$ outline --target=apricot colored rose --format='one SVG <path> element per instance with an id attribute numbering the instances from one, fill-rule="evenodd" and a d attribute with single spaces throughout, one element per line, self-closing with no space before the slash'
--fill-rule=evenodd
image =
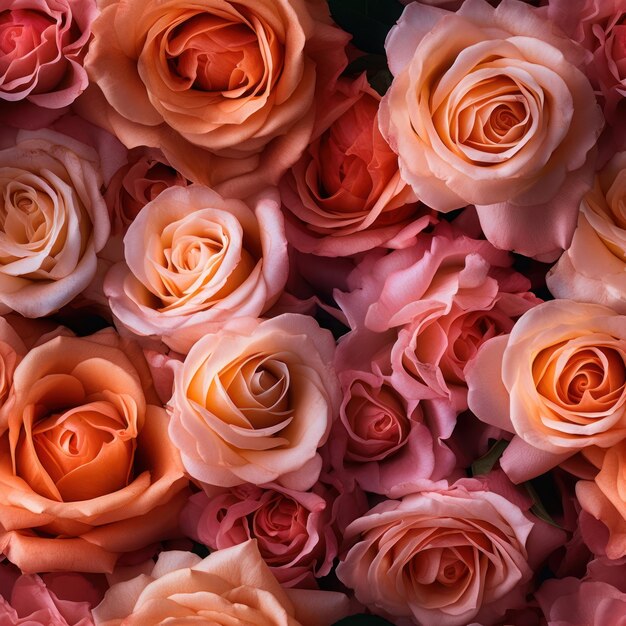
<path id="1" fill-rule="evenodd" d="M 110 571 L 121 554 L 139 549 L 177 534 L 177 516 L 187 496 L 185 480 L 178 455 L 167 436 L 167 415 L 156 397 L 149 371 L 140 349 L 109 329 L 85 338 L 59 336 L 30 350 L 15 369 L 8 398 L 0 411 L 2 427 L 0 473 L 0 546 L 4 554 L 25 572 L 70 570 L 79 571 Z"/>
<path id="2" fill-rule="evenodd" d="M 547 286 L 556 297 L 603 304 L 612 308 L 622 314 L 626 314 L 626 152 L 620 152 L 598 173 L 593 190 L 587 193 L 580 205 L 578 224 L 572 243 L 546 277 Z"/>
<path id="3" fill-rule="evenodd" d="M 195 341 L 212 331 L 216 331 L 226 321 L 236 317 L 261 315 L 277 300 L 286 282 L 288 271 L 287 247 L 277 193 L 269 190 L 255 202 L 253 209 L 241 201 L 224 199 L 208 188 L 197 184 L 186 188 L 177 187 L 166 190 L 143 208 L 129 227 L 124 242 L 126 263 L 115 265 L 106 276 L 104 287 L 113 314 L 122 325 L 136 334 L 159 337 L 173 349 L 186 354 Z"/>
<path id="4" fill-rule="evenodd" d="M 0 151 L 0 190 L 4 200 L 0 230 L 0 312 L 6 313 L 13 310 L 27 317 L 40 317 L 50 314 L 69 302 L 86 288 L 96 273 L 96 254 L 106 243 L 110 228 L 106 205 L 100 191 L 103 182 L 97 153 L 89 146 L 57 132 L 43 130 L 34 132 L 20 131 L 14 145 Z"/>
<path id="5" fill-rule="evenodd" d="M 143 145 L 162 148 L 171 164 L 189 179 L 214 186 L 232 179 L 221 192 L 243 198 L 277 180 L 305 149 L 312 131 L 316 100 L 331 89 L 347 61 L 343 49 L 348 36 L 332 25 L 323 0 L 207 0 L 203 3 L 175 0 L 147 4 L 142 0 L 108 2 L 94 24 L 94 36 L 85 65 L 94 84 L 82 100 L 83 114 L 112 130 L 128 148 Z"/>
<path id="6" fill-rule="evenodd" d="M 535 8 L 517 0 L 504 0 L 495 9 L 483 0 L 467 0 L 456 13 L 418 3 L 409 4 L 385 41 L 387 54 L 394 81 L 381 103 L 380 120 L 383 135 L 398 154 L 401 174 L 423 202 L 439 211 L 445 212 L 475 203 L 485 235 L 495 246 L 551 261 L 569 244 L 575 227 L 578 202 L 591 183 L 594 166 L 593 149 L 604 122 L 590 83 L 580 69 L 583 52 L 563 35 L 559 35 Z"/>
<path id="7" fill-rule="evenodd" d="M 159 626 L 177 622 L 203 623 L 219 626 L 251 625 L 258 626 L 328 626 L 347 615 L 349 610 L 348 598 L 343 593 L 311 590 L 285 590 L 278 583 L 261 557 L 255 541 L 251 540 L 240 545 L 219 550 L 202 559 L 194 554 L 180 551 L 161 552 L 156 563 L 149 561 L 144 567 L 145 572 L 134 578 L 113 584 L 102 602 L 93 612 L 96 626 Z"/>
<path id="8" fill-rule="evenodd" d="M 503 468 L 515 482 L 539 475 L 580 450 L 593 446 L 608 448 L 626 438 L 626 319 L 607 307 L 564 300 L 552 300 L 531 309 L 518 320 L 510 334 L 492 339 L 485 343 L 467 369 L 470 408 L 482 421 L 516 434 L 500 461 Z"/>
<path id="9" fill-rule="evenodd" d="M 170 438 L 180 450 L 185 468 L 193 478 L 209 485 L 229 487 L 245 483 L 262 484 L 275 481 L 288 488 L 305 491 L 317 481 L 321 467 L 321 458 L 317 450 L 326 440 L 339 403 L 339 388 L 331 365 L 334 352 L 334 341 L 329 331 L 321 329 L 311 317 L 293 314 L 284 314 L 268 320 L 245 318 L 235 320 L 216 333 L 205 336 L 192 347 L 183 364 L 175 363 L 174 393 L 171 402 Z"/>

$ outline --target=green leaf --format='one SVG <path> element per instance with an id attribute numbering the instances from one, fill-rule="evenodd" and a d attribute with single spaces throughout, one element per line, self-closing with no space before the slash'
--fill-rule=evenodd
<path id="1" fill-rule="evenodd" d="M 473 462 L 471 468 L 472 476 L 482 475 L 490 472 L 503 453 L 506 448 L 509 444 L 509 442 L 505 440 L 497 440 L 492 446 L 486 454 Z"/>
<path id="2" fill-rule="evenodd" d="M 553 526 L 559 528 L 563 528 L 558 524 L 557 524 L 547 511 L 540 498 L 536 490 L 529 480 L 523 484 L 533 501 L 533 504 L 530 510 L 535 516 Z"/>
<path id="3" fill-rule="evenodd" d="M 333 624 L 333 626 L 392 626 L 392 624 L 383 618 L 376 616 L 364 614 L 358 614 L 343 619 Z"/>
<path id="4" fill-rule="evenodd" d="M 358 48 L 366 52 L 384 54 L 384 43 L 388 32 L 400 17 L 404 8 L 398 0 L 328 0 L 331 14 L 336 23 L 353 36 L 353 44 Z"/>
<path id="5" fill-rule="evenodd" d="M 344 75 L 348 75 L 359 74 L 365 71 L 369 83 L 381 96 L 385 94 L 391 84 L 393 77 L 387 66 L 387 60 L 385 56 L 380 54 L 367 54 L 357 58 L 348 65 L 344 71 Z"/>

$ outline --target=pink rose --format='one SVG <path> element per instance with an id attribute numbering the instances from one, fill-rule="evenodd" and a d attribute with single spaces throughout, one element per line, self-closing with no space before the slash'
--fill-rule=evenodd
<path id="1" fill-rule="evenodd" d="M 14 310 L 27 317 L 40 317 L 50 314 L 69 302 L 86 288 L 96 273 L 96 254 L 106 243 L 109 233 L 109 220 L 106 205 L 99 190 L 103 182 L 98 155 L 92 148 L 66 135 L 46 130 L 34 132 L 19 131 L 13 146 L 0 150 L 0 187 L 4 200 L 4 216 L 0 230 L 0 311 L 4 313 Z"/>
<path id="2" fill-rule="evenodd" d="M 626 151 L 616 154 L 598 174 L 593 189 L 585 195 L 580 205 L 578 224 L 572 243 L 546 277 L 548 287 L 555 297 L 607 305 L 622 314 L 626 314 Z"/>
<path id="3" fill-rule="evenodd" d="M 287 488 L 303 491 L 311 487 L 319 476 L 322 461 L 317 449 L 326 441 L 339 404 L 339 388 L 331 365 L 334 354 L 334 341 L 330 332 L 320 328 L 312 318 L 294 314 L 286 314 L 267 320 L 244 318 L 233 321 L 217 333 L 206 335 L 191 348 L 183 364 L 174 363 L 175 371 L 174 393 L 171 402 L 170 438 L 180 450 L 185 467 L 192 477 L 204 484 L 231 487 L 245 483 L 262 484 L 276 481 Z"/>
<path id="4" fill-rule="evenodd" d="M 299 160 L 280 182 L 281 196 L 286 210 L 288 239 L 298 250 L 324 256 L 346 256 L 382 245 L 400 247 L 393 239 L 403 239 L 408 228 L 412 236 L 429 225 L 430 219 L 424 208 L 420 209 L 413 191 L 400 177 L 396 155 L 384 140 L 378 128 L 378 109 L 380 97 L 368 84 L 364 74 L 354 82 L 339 84 L 336 100 L 318 111 L 313 140 Z"/>
<path id="5" fill-rule="evenodd" d="M 113 584 L 100 605 L 94 609 L 95 626 L 163 626 L 178 621 L 218 624 L 253 624 L 257 626 L 329 626 L 349 613 L 349 600 L 344 594 L 317 590 L 285 590 L 280 586 L 263 560 L 254 541 L 248 541 L 240 545 L 216 551 L 203 560 L 190 552 L 170 551 L 160 553 L 156 564 L 151 561 L 145 564 L 145 572 L 136 577 Z"/>
<path id="6" fill-rule="evenodd" d="M 218 550 L 240 544 L 252 538 L 256 539 L 259 552 L 279 582 L 286 587 L 300 587 L 317 588 L 315 578 L 326 576 L 330 571 L 338 551 L 337 531 L 334 525 L 336 511 L 332 510 L 335 492 L 318 482 L 310 492 L 298 492 L 275 485 L 258 486 L 246 484 L 228 489 L 205 487 L 206 493 L 198 493 L 191 497 L 182 517 L 183 529 L 192 537 L 212 550 Z"/>
<path id="7" fill-rule="evenodd" d="M 485 343 L 467 369 L 469 407 L 480 420 L 516 434 L 500 460 L 501 465 L 514 482 L 521 482 L 544 472 L 578 452 L 592 446 L 607 448 L 626 438 L 626 319 L 611 309 L 599 305 L 578 303 L 566 300 L 554 300 L 542 304 L 525 313 L 517 322 L 510 334 L 495 338 Z"/>
<path id="8" fill-rule="evenodd" d="M 495 9 L 483 0 L 467 0 L 456 13 L 416 3 L 409 4 L 386 40 L 387 57 L 394 79 L 380 106 L 381 132 L 399 156 L 401 174 L 424 203 L 443 213 L 475 203 L 485 235 L 495 246 L 551 261 L 570 243 L 576 220 L 576 206 L 590 184 L 594 165 L 593 148 L 604 124 L 590 84 L 579 68 L 584 56 L 570 40 L 556 33 L 534 8 L 516 0 L 504 0 Z"/>
<path id="9" fill-rule="evenodd" d="M 509 608 L 522 605 L 527 586 L 533 576 L 529 563 L 529 537 L 534 525 L 517 506 L 502 496 L 484 490 L 478 481 L 466 480 L 464 486 L 449 487 L 433 484 L 431 489 L 405 496 L 401 501 L 386 500 L 348 526 L 345 540 L 354 543 L 337 568 L 337 576 L 355 592 L 357 599 L 376 612 L 395 618 L 411 618 L 418 623 L 445 626 L 463 626 L 475 619 L 492 623 Z"/>
<path id="10" fill-rule="evenodd" d="M 169 162 L 188 179 L 210 185 L 229 197 L 245 197 L 274 183 L 298 159 L 311 138 L 316 102 L 332 92 L 337 77 L 345 67 L 347 34 L 332 25 L 324 0 L 207 0 L 202 3 L 172 0 L 148 6 L 141 0 L 113 1 L 104 6 L 94 25 L 94 38 L 85 62 L 92 84 L 79 102 L 81 114 L 112 130 L 128 148 L 144 145 L 161 148 Z"/>
<path id="11" fill-rule="evenodd" d="M 82 65 L 91 33 L 91 25 L 97 14 L 96 2 L 92 0 L 0 0 L 0 98 L 3 121 L 23 127 L 40 127 L 53 120 L 84 91 L 88 83 L 87 75 Z"/>
<path id="12" fill-rule="evenodd" d="M 124 239 L 125 263 L 115 265 L 105 277 L 104 290 L 114 315 L 120 324 L 132 332 L 141 335 L 158 337 L 175 350 L 186 353 L 197 339 L 219 328 L 225 321 L 237 317 L 261 315 L 277 300 L 287 279 L 288 268 L 287 248 L 277 194 L 269 190 L 255 201 L 252 208 L 240 201 L 225 199 L 206 187 L 196 185 L 188 187 L 172 187 L 144 206 L 130 225 Z"/>

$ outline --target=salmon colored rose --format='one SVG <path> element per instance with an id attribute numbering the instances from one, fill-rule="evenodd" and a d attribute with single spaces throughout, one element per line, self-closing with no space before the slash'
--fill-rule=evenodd
<path id="1" fill-rule="evenodd" d="M 139 335 L 160 337 L 171 348 L 186 354 L 196 340 L 219 328 L 227 320 L 237 317 L 262 315 L 277 300 L 287 280 L 288 268 L 287 247 L 277 192 L 268 191 L 257 199 L 253 209 L 241 201 L 224 199 L 208 188 L 198 185 L 187 187 L 173 187 L 163 192 L 154 200 L 145 205 L 131 224 L 124 239 L 125 263 L 115 265 L 106 276 L 104 290 L 113 313 L 121 325 Z"/>
<path id="2" fill-rule="evenodd" d="M 609 448 L 626 438 L 626 318 L 607 307 L 564 300 L 554 300 L 542 304 L 525 313 L 516 323 L 511 333 L 486 342 L 466 370 L 469 390 L 469 407 L 480 420 L 516 435 L 500 459 L 501 466 L 516 483 L 541 474 L 577 452 L 591 446 Z"/>
<path id="3" fill-rule="evenodd" d="M 387 37 L 386 50 L 394 81 L 381 103 L 380 120 L 383 135 L 398 154 L 401 174 L 425 204 L 443 213 L 475 203 L 485 235 L 493 245 L 545 260 L 554 260 L 569 244 L 576 224 L 576 206 L 591 183 L 594 166 L 593 149 L 604 122 L 589 81 L 579 68 L 585 56 L 572 41 L 557 33 L 535 8 L 517 0 L 504 0 L 495 9 L 483 0 L 467 0 L 456 13 L 414 2 L 406 7 L 399 21 Z"/>
<path id="4" fill-rule="evenodd" d="M 286 210 L 288 240 L 300 251 L 326 256 L 344 256 L 368 250 L 383 244 L 390 246 L 410 223 L 411 236 L 428 226 L 430 221 L 424 208 L 420 209 L 412 189 L 401 179 L 396 156 L 383 138 L 378 127 L 378 110 L 380 97 L 368 84 L 365 75 L 353 82 L 338 84 L 337 101 L 318 111 L 314 139 L 300 159 L 281 181 L 281 197 Z"/>
<path id="5" fill-rule="evenodd" d="M 546 277 L 547 286 L 556 297 L 607 305 L 622 314 L 626 314 L 626 151 L 615 155 L 597 176 L 593 190 L 588 192 L 581 203 L 578 224 L 571 246 L 562 256 Z"/>
<path id="6" fill-rule="evenodd" d="M 106 243 L 110 229 L 107 209 L 100 188 L 103 182 L 97 153 L 92 148 L 69 137 L 53 131 L 43 130 L 37 132 L 19 131 L 13 146 L 0 150 L 0 191 L 4 200 L 0 224 L 0 312 L 5 313 L 13 310 L 27 317 L 40 317 L 50 314 L 69 302 L 86 288 L 96 273 L 96 254 Z"/>
<path id="7" fill-rule="evenodd" d="M 284 171 L 294 163 L 308 144 L 312 131 L 316 100 L 332 90 L 334 82 L 346 63 L 344 48 L 348 36 L 330 23 L 326 4 L 321 0 L 207 0 L 201 3 L 176 0 L 147 4 L 141 0 L 107 2 L 94 25 L 94 37 L 86 62 L 92 85 L 81 102 L 83 114 L 112 130 L 128 148 L 143 145 L 161 148 L 172 165 L 189 179 L 215 186 L 230 180 L 219 192 L 242 198 L 272 183 L 276 184 Z"/>
<path id="8" fill-rule="evenodd" d="M 177 535 L 177 516 L 187 497 L 186 485 L 178 455 L 167 436 L 167 415 L 156 397 L 147 365 L 139 348 L 123 340 L 110 329 L 85 338 L 60 336 L 30 350 L 15 369 L 9 396 L 0 412 L 4 432 L 0 440 L 2 451 L 0 466 L 0 550 L 25 572 L 72 570 L 97 572 L 111 571 L 121 555 Z"/>
<path id="9" fill-rule="evenodd" d="M 240 545 L 216 551 L 203 560 L 189 552 L 172 551 L 160 553 L 156 563 L 145 563 L 145 572 L 134 578 L 112 584 L 101 603 L 93 611 L 96 626 L 162 626 L 175 623 L 200 623 L 218 626 L 252 625 L 257 626 L 329 626 L 347 615 L 349 610 L 348 598 L 342 593 L 311 590 L 286 590 L 281 587 L 263 561 L 254 541 L 248 541 Z"/>
<path id="10" fill-rule="evenodd" d="M 294 314 L 284 314 L 268 320 L 245 318 L 232 322 L 217 333 L 205 336 L 192 347 L 183 364 L 173 362 L 175 376 L 169 432 L 171 439 L 180 450 L 185 468 L 193 478 L 209 485 L 230 487 L 246 483 L 263 484 L 275 481 L 288 488 L 304 491 L 317 481 L 322 464 L 318 449 L 327 439 L 332 421 L 337 413 L 340 397 L 338 385 L 331 365 L 334 353 L 334 340 L 329 331 L 321 329 L 311 317 Z"/>

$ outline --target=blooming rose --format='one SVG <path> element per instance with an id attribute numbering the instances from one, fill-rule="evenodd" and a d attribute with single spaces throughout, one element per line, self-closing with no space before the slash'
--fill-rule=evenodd
<path id="1" fill-rule="evenodd" d="M 333 525 L 334 519 L 333 502 L 335 492 L 318 482 L 310 492 L 299 492 L 283 488 L 278 485 L 257 486 L 246 484 L 228 489 L 205 487 L 206 493 L 198 493 L 191 497 L 183 513 L 182 520 L 183 529 L 190 536 L 214 550 L 227 548 L 255 538 L 261 555 L 279 582 L 286 587 L 316 587 L 315 578 L 327 575 L 330 571 L 338 551 L 336 531 Z"/>
<path id="2" fill-rule="evenodd" d="M 295 162 L 308 143 L 312 131 L 316 99 L 331 89 L 347 61 L 343 49 L 348 36 L 331 24 L 323 0 L 207 0 L 200 4 L 187 0 L 170 0 L 150 5 L 141 0 L 106 3 L 94 25 L 94 39 L 85 63 L 93 83 L 81 103 L 83 113 L 112 129 L 125 145 L 161 147 L 170 163 L 187 178 L 213 186 L 232 179 L 220 192 L 230 196 L 244 197 L 272 183 L 276 184 L 285 170 Z"/>
<path id="3" fill-rule="evenodd" d="M 557 297 L 597 303 L 609 306 L 622 314 L 626 313 L 626 151 L 615 155 L 597 176 L 593 190 L 588 192 L 581 203 L 578 224 L 571 246 L 560 258 L 558 264 L 551 269 L 546 278 L 546 282 L 551 292 Z"/>
<path id="4" fill-rule="evenodd" d="M 488 617 L 490 624 L 507 609 L 523 602 L 525 587 L 533 575 L 528 563 L 528 541 L 533 525 L 516 505 L 502 496 L 482 490 L 479 481 L 465 481 L 465 486 L 442 488 L 433 483 L 433 489 L 405 496 L 401 501 L 386 500 L 352 523 L 347 529 L 346 540 L 356 542 L 337 568 L 337 574 L 344 583 L 355 590 L 357 599 L 375 611 L 396 618 L 411 617 L 418 623 L 444 626 L 467 625 L 474 617 L 479 621 Z"/>
<path id="5" fill-rule="evenodd" d="M 626 318 L 603 306 L 563 300 L 553 300 L 542 304 L 525 313 L 518 321 L 509 335 L 495 338 L 485 343 L 467 369 L 469 407 L 482 421 L 517 434 L 499 462 L 515 483 L 539 475 L 580 450 L 591 446 L 609 447 L 626 438 Z"/>
<path id="6" fill-rule="evenodd" d="M 378 109 L 380 97 L 368 84 L 364 74 L 359 79 L 346 85 L 340 82 L 342 97 L 318 112 L 317 129 L 314 134 L 314 139 L 300 159 L 281 181 L 281 196 L 286 210 L 288 239 L 298 250 L 325 256 L 345 256 L 370 249 L 382 244 L 389 245 L 410 223 L 412 235 L 429 225 L 429 217 L 418 209 L 413 191 L 400 177 L 396 155 L 384 140 L 378 128 Z"/>
<path id="7" fill-rule="evenodd" d="M 269 192 L 257 200 L 254 210 L 239 200 L 226 200 L 208 188 L 196 185 L 187 188 L 175 187 L 165 191 L 142 209 L 130 226 L 124 239 L 126 262 L 112 267 L 105 280 L 104 289 L 113 313 L 123 326 L 138 334 L 157 336 L 175 350 L 186 353 L 194 342 L 229 319 L 245 316 L 256 317 L 269 308 L 278 297 L 287 279 L 288 270 L 287 247 L 278 199 Z"/>
<path id="8" fill-rule="evenodd" d="M 171 402 L 170 438 L 180 450 L 185 467 L 192 477 L 206 484 L 229 487 L 245 483 L 262 484 L 275 481 L 290 489 L 307 490 L 317 481 L 322 461 L 317 450 L 326 440 L 339 403 L 339 390 L 331 365 L 334 353 L 334 341 L 330 332 L 320 328 L 312 318 L 294 314 L 284 314 L 265 321 L 249 318 L 236 320 L 215 334 L 207 335 L 193 346 L 182 364 L 174 362 L 175 372 L 174 392 Z"/>
<path id="9" fill-rule="evenodd" d="M 0 232 L 0 313 L 14 310 L 27 317 L 38 317 L 48 315 L 69 302 L 87 286 L 96 273 L 96 254 L 106 243 L 109 233 L 109 221 L 106 205 L 100 193 L 102 182 L 97 153 L 88 146 L 60 133 L 42 130 L 36 132 L 20 131 L 13 146 L 0 151 L 0 190 L 4 201 Z"/>
<path id="10" fill-rule="evenodd" d="M 495 9 L 483 0 L 467 0 L 456 13 L 415 2 L 406 7 L 396 27 L 390 32 L 385 46 L 394 81 L 381 103 L 380 117 L 382 133 L 398 155 L 402 175 L 425 204 L 444 212 L 475 203 L 487 238 L 496 246 L 551 261 L 569 244 L 576 222 L 576 206 L 590 183 L 594 165 L 591 152 L 604 123 L 588 80 L 578 68 L 584 56 L 572 42 L 552 30 L 551 24 L 531 7 L 516 0 L 505 0 Z"/>
<path id="11" fill-rule="evenodd" d="M 42 117 L 50 121 L 54 116 L 50 117 L 40 109 L 58 110 L 69 105 L 87 87 L 88 79 L 82 64 L 91 32 L 91 25 L 97 13 L 96 0 L 0 0 L 0 97 L 3 120 L 22 126 L 42 125 Z"/>
<path id="12" fill-rule="evenodd" d="M 93 610 L 96 626 L 159 626 L 179 621 L 204 623 L 227 626 L 238 624 L 253 624 L 257 626 L 328 626 L 348 614 L 348 598 L 341 593 L 311 590 L 285 590 L 279 585 L 259 554 L 255 541 L 248 541 L 240 545 L 214 552 L 203 560 L 191 553 L 178 551 L 160 552 L 157 563 L 147 562 L 145 573 L 129 580 L 113 584 L 100 605 Z"/>
<path id="13" fill-rule="evenodd" d="M 139 348 L 122 340 L 110 329 L 85 338 L 59 336 L 30 350 L 15 369 L 8 399 L 0 411 L 0 419 L 4 430 L 0 443 L 4 451 L 0 461 L 0 550 L 25 572 L 69 570 L 80 571 L 111 571 L 120 554 L 140 549 L 177 534 L 177 516 L 187 496 L 186 484 L 176 449 L 171 444 L 167 435 L 168 416 L 156 397 L 147 366 Z"/>

